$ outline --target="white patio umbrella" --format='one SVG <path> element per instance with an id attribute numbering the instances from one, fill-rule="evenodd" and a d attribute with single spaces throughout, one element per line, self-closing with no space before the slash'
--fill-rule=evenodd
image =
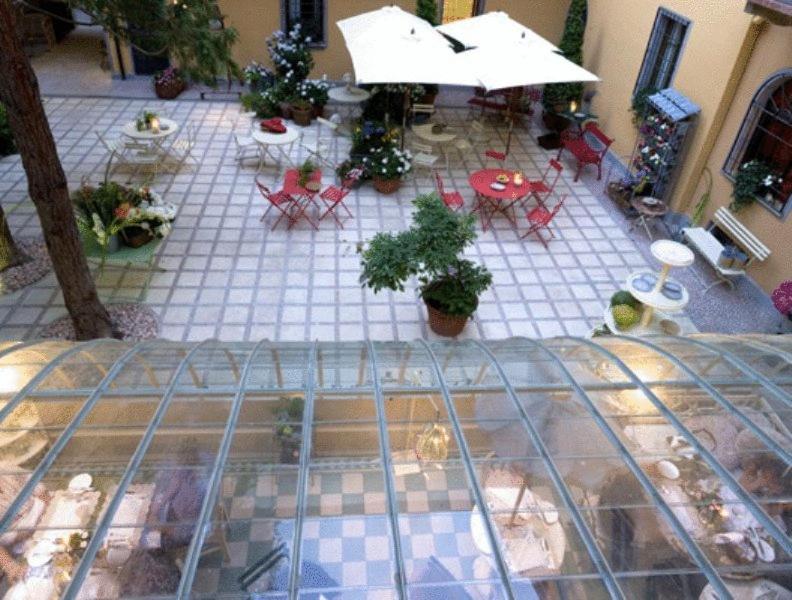
<path id="1" fill-rule="evenodd" d="M 426 21 L 395 6 L 390 6 L 339 21 L 337 25 L 342 32 L 353 62 L 356 81 L 360 83 L 428 83 L 469 86 L 481 85 L 464 60 L 452 50 L 450 42 Z"/>
<path id="2" fill-rule="evenodd" d="M 512 19 L 504 12 L 498 11 L 456 21 L 442 25 L 437 28 L 441 32 L 455 39 L 468 47 L 480 47 L 495 43 L 509 44 L 523 41 L 534 45 L 539 49 L 554 51 L 559 50 L 552 43 L 518 22 Z"/>

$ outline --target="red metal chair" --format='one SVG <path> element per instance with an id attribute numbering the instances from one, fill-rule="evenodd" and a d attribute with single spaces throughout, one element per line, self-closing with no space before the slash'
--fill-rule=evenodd
<path id="1" fill-rule="evenodd" d="M 579 132 L 565 131 L 562 135 L 562 147 L 559 151 L 557 158 L 559 160 L 564 150 L 570 151 L 577 160 L 578 166 L 574 181 L 577 182 L 583 167 L 589 164 L 598 166 L 598 181 L 602 177 L 602 161 L 610 146 L 614 140 L 607 137 L 594 122 L 590 122 Z M 586 139 L 586 134 L 590 134 L 597 142 L 597 147 L 590 145 Z"/>
<path id="2" fill-rule="evenodd" d="M 546 239 L 542 236 L 541 232 L 546 229 L 550 234 L 551 239 L 555 237 L 550 224 L 561 208 L 566 197 L 562 196 L 559 201 L 552 210 L 548 210 L 545 206 L 540 205 L 529 211 L 526 215 L 530 225 L 528 231 L 520 237 L 524 238 L 531 234 L 535 234 L 546 248 L 548 247 Z"/>
<path id="3" fill-rule="evenodd" d="M 343 208 L 346 212 L 348 216 L 354 218 L 354 216 L 345 204 L 344 201 L 346 197 L 351 191 L 352 187 L 363 174 L 362 169 L 356 168 L 349 171 L 342 182 L 341 187 L 331 185 L 321 192 L 319 196 L 326 208 L 325 212 L 320 216 L 319 222 L 329 214 L 331 214 L 338 225 L 343 229 L 343 224 L 334 210 L 339 207 Z"/>
<path id="4" fill-rule="evenodd" d="M 281 214 L 272 226 L 273 231 L 278 224 L 285 216 L 290 226 L 294 223 L 294 218 L 292 211 L 295 205 L 294 199 L 288 194 L 283 191 L 272 192 L 269 188 L 262 183 L 257 175 L 255 183 L 260 193 L 269 203 L 269 205 L 260 219 L 262 223 L 270 211 L 274 208 Z"/>
<path id="5" fill-rule="evenodd" d="M 454 211 L 461 209 L 464 205 L 464 200 L 461 194 L 457 191 L 445 192 L 442 178 L 439 172 L 435 171 L 435 175 L 437 190 L 446 207 Z"/>
<path id="6" fill-rule="evenodd" d="M 545 171 L 541 180 L 529 180 L 530 194 L 536 199 L 539 204 L 543 206 L 553 193 L 563 171 L 563 167 L 556 159 L 551 159 L 547 168 Z M 552 171 L 555 173 L 553 177 Z"/>
<path id="7" fill-rule="evenodd" d="M 491 149 L 485 150 L 485 159 L 492 159 L 498 162 L 500 168 L 503 169 L 504 165 L 507 155 L 505 152 L 501 152 Z"/>

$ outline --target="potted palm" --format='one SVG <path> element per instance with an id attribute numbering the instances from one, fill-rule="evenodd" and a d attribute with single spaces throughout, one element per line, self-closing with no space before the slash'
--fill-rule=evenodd
<path id="1" fill-rule="evenodd" d="M 411 161 L 412 157 L 408 150 L 403 151 L 393 144 L 388 144 L 374 150 L 362 158 L 363 165 L 366 171 L 372 178 L 375 189 L 382 194 L 392 194 L 400 188 L 402 179 L 411 169 L 412 165 Z"/>
<path id="2" fill-rule="evenodd" d="M 448 210 L 436 193 L 416 198 L 412 227 L 398 234 L 378 233 L 361 252 L 362 258 L 361 283 L 376 293 L 385 288 L 403 292 L 405 282 L 414 275 L 420 283 L 419 292 L 427 307 L 430 328 L 437 334 L 452 337 L 460 334 L 478 306 L 478 297 L 492 284 L 492 275 L 487 269 L 461 257 L 463 250 L 475 242 L 474 216 L 456 213 Z"/>

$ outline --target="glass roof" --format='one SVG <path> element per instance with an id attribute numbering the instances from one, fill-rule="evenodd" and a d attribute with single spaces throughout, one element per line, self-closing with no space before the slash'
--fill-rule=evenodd
<path id="1" fill-rule="evenodd" d="M 791 597 L 792 455 L 792 337 L 699 335 L 686 338 L 511 339 L 491 342 L 247 343 L 152 341 L 132 344 L 117 341 L 0 343 L 0 547 L 25 573 L 17 583 L 0 582 L 2 598 L 303 598 L 320 599 L 669 598 Z"/>

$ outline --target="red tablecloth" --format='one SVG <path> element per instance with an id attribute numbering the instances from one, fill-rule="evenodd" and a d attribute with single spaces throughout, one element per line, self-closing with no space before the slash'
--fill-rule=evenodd
<path id="1" fill-rule="evenodd" d="M 491 199 L 502 200 L 515 200 L 526 196 L 530 191 L 530 187 L 526 177 L 521 186 L 515 186 L 512 181 L 513 176 L 513 172 L 500 169 L 484 169 L 472 173 L 469 177 L 469 183 L 476 193 Z M 496 182 L 496 176 L 502 173 L 508 174 L 509 180 L 504 190 L 500 191 L 492 189 L 490 185 Z"/>
<path id="2" fill-rule="evenodd" d="M 283 189 L 284 192 L 292 196 L 312 196 L 318 192 L 318 189 L 312 191 L 298 185 L 299 173 L 297 169 L 291 169 L 286 171 Z M 322 174 L 320 169 L 316 169 L 308 180 L 321 184 Z"/>

